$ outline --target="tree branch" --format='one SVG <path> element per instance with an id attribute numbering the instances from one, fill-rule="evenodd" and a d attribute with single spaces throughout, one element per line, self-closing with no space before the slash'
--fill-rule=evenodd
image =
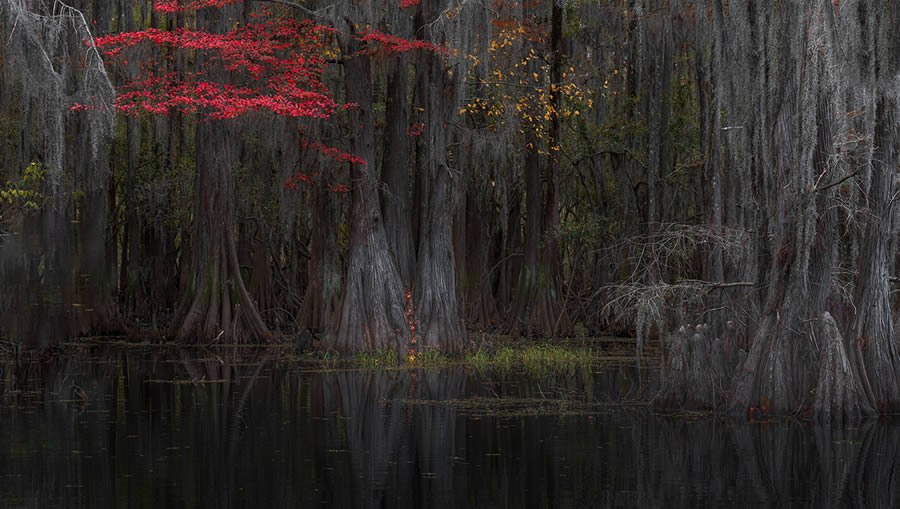
<path id="1" fill-rule="evenodd" d="M 277 4 L 297 9 L 311 16 L 316 17 L 322 18 L 326 17 L 316 11 L 311 10 L 297 3 L 287 0 L 256 0 L 262 2 L 268 2 Z M 331 7 L 331 6 L 318 10 L 320 11 L 325 10 Z"/>
<path id="2" fill-rule="evenodd" d="M 858 169 L 835 182 L 820 188 L 817 186 L 813 188 L 812 192 L 824 191 L 830 188 L 837 186 L 850 179 L 854 177 L 858 174 L 860 170 Z"/>
<path id="3" fill-rule="evenodd" d="M 723 289 L 741 287 L 751 287 L 756 284 L 752 282 L 732 282 L 730 283 L 711 283 L 706 286 L 712 289 Z"/>

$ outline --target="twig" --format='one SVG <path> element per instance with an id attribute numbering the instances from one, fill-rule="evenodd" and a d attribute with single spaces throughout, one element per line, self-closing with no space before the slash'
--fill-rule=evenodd
<path id="1" fill-rule="evenodd" d="M 833 187 L 837 186 L 850 179 L 854 177 L 858 174 L 860 170 L 858 169 L 835 182 L 820 188 L 818 186 L 818 181 L 814 187 L 813 186 L 812 192 L 824 191 Z"/>
<path id="2" fill-rule="evenodd" d="M 706 285 L 711 289 L 722 289 L 740 287 L 751 287 L 756 284 L 752 282 L 732 282 L 730 283 L 710 283 Z"/>
<path id="3" fill-rule="evenodd" d="M 297 3 L 286 0 L 257 0 L 260 1 L 266 1 L 293 8 L 297 9 L 309 15 L 314 17 L 325 18 L 325 16 L 316 11 L 311 10 Z M 333 6 L 329 6 L 324 8 L 320 9 L 320 11 L 328 9 Z"/>

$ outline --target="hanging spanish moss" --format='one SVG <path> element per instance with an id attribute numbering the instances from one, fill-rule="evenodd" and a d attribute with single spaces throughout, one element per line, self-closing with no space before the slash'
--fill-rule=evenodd
<path id="1" fill-rule="evenodd" d="M 80 333 L 115 328 L 117 319 L 114 303 L 114 270 L 107 259 L 106 226 L 107 219 L 106 200 L 109 168 L 106 144 L 112 133 L 114 92 L 83 13 L 59 1 L 8 1 L 0 4 L 5 65 L 19 81 L 4 81 L 2 95 L 16 97 L 24 135 L 38 134 L 19 151 L 18 165 L 21 171 L 31 164 L 41 168 L 43 181 L 40 213 L 21 220 L 13 235 L 4 240 L 2 276 L 5 292 L 16 297 L 4 308 L 3 333 L 23 342 L 43 346 Z"/>

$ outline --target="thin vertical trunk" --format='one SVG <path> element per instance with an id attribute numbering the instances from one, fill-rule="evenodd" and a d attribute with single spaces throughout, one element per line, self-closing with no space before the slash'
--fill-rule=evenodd
<path id="1" fill-rule="evenodd" d="M 336 231 L 338 222 L 336 206 L 325 183 L 319 180 L 310 191 L 311 197 L 310 203 L 312 210 L 309 253 L 310 253 L 308 283 L 298 319 L 301 326 L 324 331 L 337 316 L 333 315 L 338 307 L 340 296 L 340 268 L 338 260 Z"/>
<path id="2" fill-rule="evenodd" d="M 570 329 L 564 309 L 560 308 L 560 292 L 562 281 L 562 263 L 559 238 L 560 220 L 560 190 L 561 126 L 562 106 L 561 102 L 562 70 L 564 58 L 562 51 L 563 33 L 563 6 L 561 2 L 553 1 L 551 6 L 550 73 L 551 90 L 550 95 L 550 111 L 548 147 L 545 182 L 546 182 L 543 225 L 544 235 L 544 244 L 542 256 L 543 272 L 547 275 L 543 293 L 544 304 L 549 322 L 545 325 L 545 333 L 554 336 Z"/>
<path id="3" fill-rule="evenodd" d="M 707 225 L 714 234 L 722 233 L 724 223 L 723 188 L 724 172 L 722 154 L 721 130 L 722 104 L 722 82 L 725 78 L 725 71 L 722 67 L 722 53 L 720 32 L 722 31 L 722 6 L 720 0 L 710 0 L 708 9 L 705 5 L 703 11 L 710 13 L 712 19 L 703 18 L 703 23 L 698 23 L 697 32 L 698 45 L 696 59 L 698 90 L 700 106 L 701 152 L 704 160 L 703 179 L 706 184 L 703 190 L 709 194 L 703 199 L 708 213 Z M 702 278 L 717 284 L 725 281 L 723 251 L 721 245 L 713 243 L 706 248 Z M 721 311 L 714 311 L 705 320 L 712 324 L 712 336 L 720 336 L 723 331 L 724 321 Z M 721 310 L 724 292 L 713 292 L 706 298 L 706 308 L 713 310 Z"/>
<path id="4" fill-rule="evenodd" d="M 542 209 L 542 193 L 539 149 L 537 137 L 527 128 L 527 140 L 524 171 L 525 175 L 525 223 L 523 251 L 524 255 L 515 285 L 515 295 L 513 307 L 513 330 L 526 335 L 531 332 L 532 325 L 531 320 L 535 307 L 539 304 L 541 272 L 540 259 L 540 249 Z M 518 234 L 519 225 L 510 225 L 515 228 Z"/>
<path id="5" fill-rule="evenodd" d="M 511 327 L 514 332 L 529 335 L 532 327 L 531 318 L 533 311 L 539 300 L 540 280 L 540 246 L 542 231 L 542 199 L 540 141 L 535 125 L 527 123 L 522 127 L 525 133 L 524 143 L 525 213 L 523 256 L 520 271 L 516 274 L 515 295 L 513 302 Z M 536 76 L 538 69 L 536 59 L 528 59 L 525 70 L 525 76 Z M 522 3 L 522 18 L 529 21 L 534 15 L 534 4 Z M 529 111 L 527 116 L 538 119 L 543 117 L 533 104 L 528 104 Z M 511 225 L 510 233 L 519 231 L 520 225 Z M 526 44 L 522 51 L 529 50 L 534 51 Z"/>
<path id="6" fill-rule="evenodd" d="M 484 198 L 473 192 L 466 201 L 465 220 L 467 224 L 465 244 L 467 248 L 461 273 L 464 277 L 462 292 L 466 295 L 470 305 L 466 311 L 468 321 L 472 326 L 482 328 L 494 324 L 498 317 L 497 301 L 494 294 L 494 283 L 500 279 L 496 271 L 497 267 L 491 266 L 497 261 L 491 254 L 492 249 L 491 226 L 498 218 L 489 209 L 490 205 L 484 202 Z"/>
<path id="7" fill-rule="evenodd" d="M 137 283 L 131 279 L 131 263 L 136 260 L 138 249 L 138 217 L 135 197 L 138 153 L 140 149 L 140 120 L 135 117 L 129 117 L 125 120 L 126 126 L 126 138 L 125 185 L 124 198 L 125 222 L 122 229 L 121 260 L 119 282 L 119 288 L 120 304 L 125 312 L 133 312 L 135 307 L 135 294 Z"/>
<path id="8" fill-rule="evenodd" d="M 723 215 L 723 163 L 721 155 L 721 82 L 723 73 L 719 33 L 722 28 L 722 6 L 720 0 L 711 0 L 709 10 L 712 16 L 712 27 L 698 27 L 698 33 L 705 32 L 706 45 L 702 50 L 698 49 L 697 66 L 702 116 L 700 120 L 701 124 L 702 147 L 704 159 L 704 179 L 709 185 L 709 194 L 707 205 L 710 211 L 709 226 L 716 233 L 724 226 Z M 706 279 L 718 283 L 724 281 L 724 272 L 722 250 L 717 246 L 712 246 L 707 254 L 708 259 Z"/>
<path id="9" fill-rule="evenodd" d="M 557 328 L 568 324 L 560 315 L 559 294 L 561 271 L 561 258 L 558 234 L 560 224 L 559 205 L 560 181 L 559 171 L 560 155 L 560 92 L 557 86 L 562 81 L 562 26 L 563 8 L 556 2 L 551 3 L 551 30 L 549 50 L 551 87 L 546 158 L 541 156 L 542 143 L 533 126 L 526 127 L 525 168 L 526 190 L 526 213 L 524 259 L 522 270 L 519 274 L 516 289 L 517 293 L 513 311 L 512 329 L 526 335 L 536 332 L 550 337 L 558 332 Z M 536 62 L 531 58 L 526 67 L 526 75 L 534 75 L 538 71 Z M 544 118 L 543 112 L 533 111 L 529 114 L 536 119 Z M 525 19 L 532 15 L 530 6 L 523 6 Z"/>
<path id="10" fill-rule="evenodd" d="M 497 294 L 500 307 L 503 313 L 514 313 L 514 296 L 516 288 L 515 281 L 516 276 L 523 270 L 523 257 L 519 255 L 523 244 L 521 232 L 521 191 L 514 190 L 509 201 L 509 213 L 504 236 L 503 231 L 499 232 L 500 236 L 501 251 L 498 257 L 501 268 Z"/>

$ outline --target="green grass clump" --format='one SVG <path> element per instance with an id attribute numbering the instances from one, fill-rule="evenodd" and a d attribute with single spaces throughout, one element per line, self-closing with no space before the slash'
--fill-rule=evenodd
<path id="1" fill-rule="evenodd" d="M 426 348 L 413 352 L 409 351 L 399 358 L 395 350 L 381 350 L 373 352 L 358 352 L 345 360 L 346 366 L 367 369 L 437 368 L 462 365 L 469 369 L 481 372 L 494 371 L 505 373 L 517 372 L 535 376 L 544 376 L 558 374 L 573 374 L 582 370 L 589 370 L 592 364 L 597 361 L 598 352 L 590 348 L 563 343 L 505 342 L 494 347 L 481 346 L 468 349 L 462 354 L 448 355 L 435 348 Z"/>
<path id="2" fill-rule="evenodd" d="M 503 372 L 522 371 L 530 375 L 541 376 L 560 373 L 571 373 L 583 369 L 589 369 L 593 361 L 593 350 L 589 348 L 575 348 L 549 343 L 541 343 L 522 346 L 503 346 L 499 348 L 491 355 L 487 356 L 488 365 Z M 479 359 L 478 363 L 482 368 L 485 359 Z"/>
<path id="3" fill-rule="evenodd" d="M 388 349 L 378 350 L 372 352 L 359 352 L 352 355 L 349 360 L 350 365 L 366 369 L 371 369 L 391 367 L 395 367 L 400 364 L 396 350 Z"/>

